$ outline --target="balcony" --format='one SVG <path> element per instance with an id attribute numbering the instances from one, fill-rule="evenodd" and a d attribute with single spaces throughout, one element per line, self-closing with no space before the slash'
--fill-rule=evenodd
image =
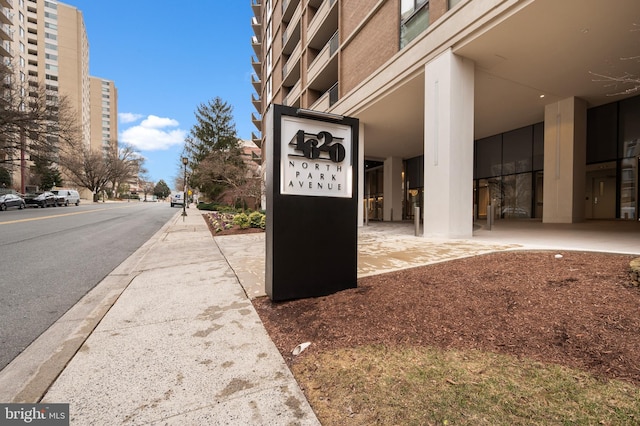
<path id="1" fill-rule="evenodd" d="M 261 8 L 262 5 L 261 0 L 253 0 L 251 1 L 251 5 L 254 15 L 256 16 L 260 16 Z"/>
<path id="2" fill-rule="evenodd" d="M 261 99 L 254 94 L 251 95 L 252 99 L 252 103 L 258 113 L 261 113 L 261 106 L 262 104 Z"/>
<path id="3" fill-rule="evenodd" d="M 292 86 L 300 77 L 300 65 L 302 53 L 302 46 L 299 42 L 296 47 L 286 61 L 283 67 L 283 86 Z"/>
<path id="4" fill-rule="evenodd" d="M 339 33 L 335 32 L 334 36 L 328 41 L 324 47 L 309 66 L 307 76 L 310 88 L 321 91 L 327 90 L 337 79 L 338 73 L 338 55 L 335 55 L 339 49 Z"/>
<path id="5" fill-rule="evenodd" d="M 11 28 L 10 26 L 5 24 L 6 25 L 0 25 L 0 40 L 6 40 L 11 41 L 13 38 Z"/>
<path id="6" fill-rule="evenodd" d="M 261 72 L 261 62 L 257 61 L 259 60 L 254 57 L 256 56 L 252 56 L 251 60 L 252 66 L 255 72 L 255 73 L 259 75 Z"/>
<path id="7" fill-rule="evenodd" d="M 5 58 L 9 58 L 13 56 L 11 51 L 7 50 L 1 43 L 0 45 L 0 57 Z"/>
<path id="8" fill-rule="evenodd" d="M 251 115 L 251 117 L 252 121 L 258 130 L 259 131 L 261 131 L 261 118 L 256 116 L 253 112 Z"/>
<path id="9" fill-rule="evenodd" d="M 321 49 L 324 45 L 338 29 L 338 11 L 337 2 L 334 0 L 324 0 L 317 10 L 308 27 L 308 34 L 309 46 L 315 49 Z"/>
<path id="10" fill-rule="evenodd" d="M 4 24 L 11 25 L 12 23 L 11 19 L 6 14 L 2 12 L 2 9 L 0 9 L 0 24 Z"/>
<path id="11" fill-rule="evenodd" d="M 252 75 L 251 78 L 251 82 L 254 88 L 257 93 L 260 93 L 262 88 L 262 83 L 260 79 L 257 75 Z"/>
<path id="12" fill-rule="evenodd" d="M 338 99 L 338 83 L 335 83 L 332 87 L 321 95 L 316 102 L 311 105 L 310 109 L 318 111 L 328 111 L 332 105 L 336 103 Z"/>
<path id="13" fill-rule="evenodd" d="M 253 131 L 251 134 L 251 139 L 254 144 L 260 148 L 262 148 L 262 138 L 254 133 Z"/>
<path id="14" fill-rule="evenodd" d="M 262 46 L 261 41 L 256 36 L 252 36 L 251 40 L 252 46 L 256 55 L 256 56 L 260 57 L 261 56 Z"/>
<path id="15" fill-rule="evenodd" d="M 12 3 L 10 0 L 0 0 L 0 7 L 9 8 L 7 9 L 11 9 L 13 8 Z"/>
<path id="16" fill-rule="evenodd" d="M 290 89 L 288 93 L 283 99 L 283 105 L 290 106 L 300 106 L 300 96 L 302 92 L 301 87 L 301 82 L 299 79 L 296 84 Z"/>
<path id="17" fill-rule="evenodd" d="M 261 40 L 262 34 L 262 25 L 261 25 L 256 17 L 252 17 L 251 22 L 252 27 L 255 35 L 259 40 Z"/>
<path id="18" fill-rule="evenodd" d="M 301 6 L 301 0 L 282 0 L 282 20 L 285 22 L 290 22 L 293 15 L 297 7 Z"/>
<path id="19" fill-rule="evenodd" d="M 283 49 L 283 53 L 289 55 L 300 41 L 301 37 L 301 18 L 302 7 L 298 7 L 294 16 L 296 18 L 291 20 L 283 31 L 282 40 Z"/>

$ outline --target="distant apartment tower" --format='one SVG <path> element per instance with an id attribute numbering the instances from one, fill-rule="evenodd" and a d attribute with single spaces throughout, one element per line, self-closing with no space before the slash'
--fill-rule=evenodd
<path id="1" fill-rule="evenodd" d="M 57 14 L 58 78 L 60 94 L 68 99 L 75 110 L 81 130 L 81 138 L 85 146 L 90 146 L 91 136 L 91 120 L 89 58 L 89 44 L 82 12 L 75 7 L 57 2 Z M 49 8 L 54 8 L 54 2 L 44 0 L 45 12 Z M 47 35 L 45 31 L 45 43 L 47 43 Z M 45 17 L 45 26 L 49 25 Z M 45 52 L 45 64 L 47 58 Z"/>
<path id="2" fill-rule="evenodd" d="M 43 87 L 50 93 L 56 93 L 67 98 L 76 115 L 83 143 L 89 146 L 90 138 L 89 79 L 89 46 L 86 31 L 81 12 L 75 8 L 52 0 L 1 0 L 5 16 L 11 18 L 11 24 L 2 19 L 3 29 L 8 30 L 10 37 L 2 42 L 5 49 L 12 54 L 12 63 L 15 81 L 28 87 L 24 97 L 37 96 L 37 87 Z M 13 170 L 13 182 L 20 182 L 17 186 L 23 192 L 30 182 L 28 170 L 32 165 L 27 147 L 26 152 L 21 153 L 22 160 L 19 168 Z"/>
<path id="3" fill-rule="evenodd" d="M 425 236 L 471 237 L 474 220 L 485 220 L 490 213 L 498 219 L 537 218 L 544 222 L 569 223 L 591 218 L 634 219 L 639 218 L 640 102 L 638 87 L 618 81 L 604 81 L 608 77 L 640 76 L 638 56 L 640 1 L 620 0 L 613 3 L 592 0 L 251 0 L 254 56 L 252 60 L 255 112 L 251 118 L 257 129 L 251 139 L 260 146 L 264 139 L 262 118 L 273 103 L 355 117 L 360 120 L 360 171 L 358 193 L 361 201 L 360 224 L 368 220 L 413 220 L 418 208 Z"/>
<path id="4" fill-rule="evenodd" d="M 57 93 L 66 99 L 72 109 L 77 121 L 76 125 L 80 132 L 81 141 L 87 149 L 102 149 L 109 144 L 117 143 L 117 90 L 113 81 L 89 76 L 89 43 L 82 13 L 75 7 L 53 0 L 0 0 L 0 39 L 2 43 L 0 47 L 0 55 L 5 63 L 11 62 L 15 75 L 15 81 L 26 83 L 32 89 L 42 85 L 50 93 Z M 29 174 L 24 171 L 32 166 L 27 151 L 20 170 L 13 169 L 13 182 L 20 182 L 23 191 Z"/>
<path id="5" fill-rule="evenodd" d="M 117 148 L 118 129 L 117 124 L 117 89 L 113 81 L 91 76 L 90 79 L 90 91 L 91 135 L 91 150 L 103 150 L 110 147 Z"/>

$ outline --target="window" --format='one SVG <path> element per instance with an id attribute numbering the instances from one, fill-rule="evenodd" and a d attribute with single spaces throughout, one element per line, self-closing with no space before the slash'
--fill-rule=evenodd
<path id="1" fill-rule="evenodd" d="M 403 20 L 407 19 L 407 18 L 417 10 L 424 6 L 424 5 L 428 3 L 428 0 L 401 0 L 401 15 Z"/>
<path id="2" fill-rule="evenodd" d="M 266 103 L 269 104 L 271 103 L 272 97 L 272 85 L 271 76 L 269 76 L 266 83 L 266 88 L 267 96 Z"/>
<path id="3" fill-rule="evenodd" d="M 21 12 L 19 12 L 19 21 L 20 23 L 24 23 L 24 14 Z"/>
<path id="4" fill-rule="evenodd" d="M 268 76 L 270 76 L 272 72 L 272 51 L 273 50 L 269 49 L 266 56 L 266 72 Z"/>
<path id="5" fill-rule="evenodd" d="M 401 41 L 400 39 L 401 48 L 405 46 L 425 30 L 429 25 L 429 4 L 428 0 L 401 0 L 401 26 L 400 31 Z"/>
<path id="6" fill-rule="evenodd" d="M 46 39 L 57 40 L 57 36 L 56 35 L 45 32 L 45 37 Z"/>

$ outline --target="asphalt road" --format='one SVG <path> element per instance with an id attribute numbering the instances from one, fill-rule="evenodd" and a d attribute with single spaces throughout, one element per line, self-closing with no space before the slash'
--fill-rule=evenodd
<path id="1" fill-rule="evenodd" d="M 168 203 L 85 203 L 78 206 L 42 208 L 13 209 L 0 213 L 0 370 L 9 363 L 43 332 L 124 260 L 134 252 L 165 224 L 179 209 L 170 207 Z"/>

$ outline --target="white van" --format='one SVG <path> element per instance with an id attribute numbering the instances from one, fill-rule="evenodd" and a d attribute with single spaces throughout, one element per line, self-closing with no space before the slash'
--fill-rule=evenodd
<path id="1" fill-rule="evenodd" d="M 185 201 L 183 196 L 183 192 L 172 193 L 170 199 L 170 204 L 172 208 L 176 205 L 178 205 L 183 206 Z"/>
<path id="2" fill-rule="evenodd" d="M 74 204 L 78 206 L 80 202 L 80 197 L 78 191 L 70 189 L 57 189 L 51 191 L 60 199 L 64 198 L 60 205 L 68 206 L 70 204 Z"/>

